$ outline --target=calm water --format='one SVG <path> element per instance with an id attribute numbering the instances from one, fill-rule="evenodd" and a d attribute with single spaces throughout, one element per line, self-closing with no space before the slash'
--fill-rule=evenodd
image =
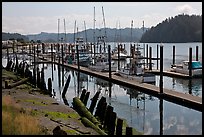
<path id="1" fill-rule="evenodd" d="M 52 70 L 52 64 L 44 64 L 45 68 L 45 79 L 47 84 L 47 78 L 52 78 L 53 73 L 53 88 L 56 93 L 55 97 L 59 102 L 64 103 L 63 99 L 61 97 L 61 93 L 64 85 L 69 75 L 71 76 L 71 80 L 66 94 L 66 98 L 70 106 L 72 106 L 72 99 L 76 96 L 80 96 L 80 92 L 78 92 L 78 88 L 80 89 L 84 88 L 90 91 L 90 96 L 87 105 L 88 109 L 91 102 L 90 100 L 99 89 L 101 91 L 100 96 L 105 96 L 108 103 L 109 104 L 114 107 L 114 110 L 117 114 L 117 116 L 126 120 L 129 126 L 133 127 L 147 135 L 159 135 L 162 129 L 164 135 L 173 135 L 182 134 L 186 135 L 190 134 L 195 135 L 202 135 L 202 112 L 201 112 L 185 107 L 163 100 L 163 111 L 159 108 L 160 102 L 158 98 L 145 94 L 135 90 L 129 89 L 116 84 L 113 84 L 111 88 L 111 97 L 109 97 L 109 91 L 108 82 L 85 74 L 80 73 L 79 83 L 77 77 L 78 73 L 74 71 L 70 70 L 65 70 L 62 73 L 62 68 L 55 65 Z M 164 70 L 169 69 L 172 62 L 172 46 L 175 45 L 176 47 L 176 63 L 188 59 L 188 50 L 191 46 L 193 50 L 193 57 L 195 57 L 195 47 L 199 45 L 199 60 L 202 60 L 202 43 L 174 43 L 168 44 L 164 43 Z M 176 78 L 164 77 L 164 88 L 172 89 L 181 92 L 188 94 L 190 89 L 193 96 L 198 96 L 202 97 L 202 79 L 193 79 L 191 82 L 193 87 L 189 87 L 189 80 L 185 80 Z M 157 43 L 153 44 L 148 42 L 148 46 L 152 46 L 153 57 L 156 57 L 156 47 Z M 159 86 L 159 75 L 155 78 L 157 79 L 156 86 Z M 6 65 L 6 59 L 1 59 L 4 66 Z M 159 125 L 161 120 L 163 120 L 163 125 Z M 126 48 L 129 53 L 129 48 L 127 44 Z M 163 116 L 160 115 L 160 110 L 163 114 Z M 38 65 L 41 69 L 42 64 Z M 61 76 L 64 72 L 64 77 Z M 157 66 L 155 65 L 153 68 Z M 110 44 L 114 45 L 113 43 Z"/>

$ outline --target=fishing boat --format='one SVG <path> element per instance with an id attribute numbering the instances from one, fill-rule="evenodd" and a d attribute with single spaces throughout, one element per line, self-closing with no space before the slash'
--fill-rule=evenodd
<path id="1" fill-rule="evenodd" d="M 79 65 L 81 66 L 88 67 L 91 63 L 91 55 L 89 49 L 90 48 L 87 48 L 83 40 L 83 37 L 78 37 L 76 40 L 76 44 L 78 47 L 79 61 Z M 73 54 L 69 55 L 68 54 L 65 58 L 67 63 L 70 64 L 77 64 L 77 50 L 75 49 Z"/>
<path id="2" fill-rule="evenodd" d="M 123 49 L 121 44 L 119 47 L 119 50 L 118 47 L 115 47 L 112 51 L 112 59 L 114 60 L 118 60 L 118 51 L 119 53 L 119 59 L 121 60 L 125 60 L 126 59 L 128 55 L 127 56 L 127 51 L 124 47 Z"/>
<path id="3" fill-rule="evenodd" d="M 189 61 L 185 61 L 187 60 L 183 61 L 182 63 L 178 64 L 171 65 L 171 71 L 174 72 L 184 74 L 189 75 L 189 63 L 190 65 Z M 191 65 L 192 71 L 192 77 L 202 77 L 202 65 L 200 61 L 192 61 Z"/>
<path id="4" fill-rule="evenodd" d="M 149 73 L 144 71 L 143 63 L 139 60 L 134 58 L 132 58 L 130 59 L 130 63 L 128 63 L 125 67 L 118 69 L 116 75 L 120 75 L 119 76 L 133 80 L 135 80 L 142 83 L 154 83 L 156 82 L 156 78 L 155 74 Z"/>
<path id="5" fill-rule="evenodd" d="M 109 70 L 109 63 L 108 54 L 104 53 L 97 55 L 95 59 L 93 60 L 92 64 L 88 66 L 88 68 L 95 71 L 104 72 L 108 72 Z M 111 61 L 111 72 L 115 72 L 117 69 L 117 64 L 113 61 Z"/>

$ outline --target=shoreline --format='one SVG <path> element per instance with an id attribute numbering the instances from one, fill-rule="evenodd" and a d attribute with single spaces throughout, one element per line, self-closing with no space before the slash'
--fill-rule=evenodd
<path id="1" fill-rule="evenodd" d="M 59 102 L 54 98 L 50 97 L 49 95 L 45 95 L 39 92 L 43 92 L 41 90 L 37 88 L 33 88 L 28 84 L 23 84 L 18 86 L 11 89 L 5 89 L 5 80 L 10 80 L 8 81 L 12 83 L 16 78 L 17 81 L 17 76 L 13 73 L 15 72 L 6 71 L 6 70 L 2 68 L 2 98 L 5 96 L 10 96 L 14 102 L 24 109 L 30 109 L 36 112 L 37 114 L 36 116 L 39 121 L 41 127 L 43 127 L 45 132 L 41 134 L 49 135 L 53 135 L 53 129 L 58 126 L 68 134 L 66 135 L 98 135 L 98 134 L 94 129 L 87 127 L 86 127 L 81 123 L 80 116 L 75 110 L 68 106 Z"/>

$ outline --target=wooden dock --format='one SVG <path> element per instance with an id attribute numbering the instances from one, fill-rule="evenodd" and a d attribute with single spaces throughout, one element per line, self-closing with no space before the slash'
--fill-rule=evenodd
<path id="1" fill-rule="evenodd" d="M 173 72 L 170 70 L 165 70 L 167 71 L 163 71 L 163 75 L 165 76 L 174 77 L 188 79 L 193 78 L 195 77 L 190 77 L 190 76 L 185 74 Z M 160 71 L 155 69 L 156 70 L 152 69 L 154 70 L 145 70 L 145 72 L 153 73 L 154 74 L 159 75 L 160 73 Z M 198 76 L 197 78 L 199 78 Z"/>
<path id="2" fill-rule="evenodd" d="M 127 79 L 116 75 L 112 72 L 111 79 L 109 79 L 109 73 L 105 72 L 98 72 L 90 70 L 89 68 L 83 67 L 80 66 L 80 72 L 93 76 L 109 81 L 116 84 L 125 86 L 130 88 L 137 89 L 142 92 L 149 94 L 168 101 L 173 102 L 180 105 L 195 109 L 195 110 L 202 111 L 202 98 L 197 96 L 193 96 L 189 94 L 185 94 L 180 92 L 167 89 L 163 88 L 163 92 L 164 93 L 160 94 L 160 90 L 157 86 L 145 83 L 140 83 L 136 81 Z M 64 67 L 67 67 L 74 70 L 78 71 L 78 66 L 76 65 L 64 64 Z M 55 62 L 56 64 L 61 65 L 63 64 L 56 62 Z"/>
<path id="3" fill-rule="evenodd" d="M 89 75 L 103 79 L 119 85 L 122 85 L 131 88 L 136 89 L 144 93 L 158 97 L 159 99 L 163 99 L 168 101 L 173 102 L 180 105 L 190 108 L 200 111 L 202 111 L 202 98 L 197 96 L 191 96 L 193 95 L 183 93 L 176 91 L 163 88 L 163 93 L 160 93 L 160 88 L 154 85 L 145 83 L 140 83 L 136 81 L 127 79 L 116 75 L 115 76 L 113 71 L 111 74 L 111 78 L 109 78 L 109 73 L 107 72 L 99 72 L 93 71 L 88 68 L 80 66 L 80 73 L 81 72 L 86 74 Z M 79 71 L 78 69 L 78 65 L 70 64 L 65 63 L 63 64 L 57 60 L 58 61 L 53 61 L 53 63 L 63 66 L 76 71 Z M 164 71 L 164 75 L 171 76 L 178 76 L 186 78 L 188 77 L 187 75 L 177 74 L 176 74 L 173 72 Z M 161 73 L 157 70 L 151 70 L 152 73 Z M 51 59 L 45 59 L 49 62 L 51 62 Z M 41 59 L 42 59 L 42 57 L 38 57 Z"/>

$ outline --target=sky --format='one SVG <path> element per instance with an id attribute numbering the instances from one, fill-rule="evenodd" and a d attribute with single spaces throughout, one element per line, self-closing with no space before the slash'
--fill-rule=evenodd
<path id="1" fill-rule="evenodd" d="M 202 15 L 202 2 L 2 2 L 2 32 L 13 33 L 19 33 L 24 35 L 33 34 L 38 34 L 42 32 L 55 33 L 74 33 L 75 21 L 79 32 L 87 29 L 100 28 L 131 28 L 131 23 L 133 20 L 133 28 L 142 28 L 144 20 L 144 26 L 149 28 L 154 27 L 161 22 L 167 18 L 176 16 L 180 14 L 197 15 Z"/>

